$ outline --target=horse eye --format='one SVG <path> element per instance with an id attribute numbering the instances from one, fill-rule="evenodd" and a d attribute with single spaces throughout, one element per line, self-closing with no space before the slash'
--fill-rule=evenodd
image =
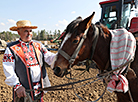
<path id="1" fill-rule="evenodd" d="M 78 43 L 78 40 L 74 40 L 73 43 Z"/>

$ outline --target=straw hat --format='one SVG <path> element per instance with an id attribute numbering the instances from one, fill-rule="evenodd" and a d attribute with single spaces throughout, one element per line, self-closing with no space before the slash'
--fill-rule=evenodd
<path id="1" fill-rule="evenodd" d="M 36 29 L 38 27 L 36 26 L 32 26 L 30 21 L 28 20 L 21 20 L 17 22 L 16 25 L 18 26 L 14 26 L 10 28 L 10 30 L 15 31 L 16 31 L 20 28 L 28 27 L 29 28 Z"/>

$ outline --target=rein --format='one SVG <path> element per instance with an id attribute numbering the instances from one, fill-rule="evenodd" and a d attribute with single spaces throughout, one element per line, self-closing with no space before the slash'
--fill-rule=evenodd
<path id="1" fill-rule="evenodd" d="M 131 59 L 131 60 L 127 62 L 119 67 L 116 68 L 116 69 L 109 71 L 105 73 L 103 73 L 98 75 L 99 77 L 104 76 L 106 76 L 114 72 L 115 71 L 122 69 L 124 67 L 133 61 L 135 59 Z"/>
<path id="2" fill-rule="evenodd" d="M 85 80 L 80 80 L 75 82 L 71 82 L 66 84 L 62 84 L 49 87 L 42 88 L 38 89 L 26 89 L 27 92 L 34 91 L 34 90 L 41 91 L 51 91 L 62 90 L 66 90 L 76 88 L 78 87 L 65 88 L 62 87 L 67 86 L 68 86 L 72 85 L 83 82 L 89 80 L 96 78 L 100 78 L 98 79 L 99 81 L 102 77 L 101 78 L 97 77 L 90 77 L 92 78 L 83 79 Z M 94 82 L 95 82 L 95 81 L 94 80 Z"/>
<path id="3" fill-rule="evenodd" d="M 101 74 L 97 75 L 99 76 L 89 78 L 82 80 L 77 81 L 75 82 L 71 82 L 66 84 L 62 84 L 49 87 L 37 89 L 27 89 L 26 91 L 28 92 L 36 90 L 39 91 L 51 91 L 64 90 L 73 89 L 73 90 L 77 88 L 79 88 L 83 86 L 85 86 L 89 84 L 93 83 L 97 81 L 105 78 L 109 76 L 115 71 L 122 69 L 123 67 L 127 65 L 133 61 L 133 59 L 132 59 L 129 61 L 117 68 L 108 72 Z M 93 79 L 95 78 L 99 78 L 94 80 L 94 81 L 87 83 L 86 84 L 75 87 L 74 87 L 72 86 L 76 84 L 79 83 Z M 96 102 L 101 98 L 102 98 L 104 94 L 106 91 L 106 87 L 107 85 L 105 81 L 106 86 L 105 84 L 105 89 L 101 96 L 96 100 L 94 101 L 86 101 L 89 102 Z M 75 95 L 80 99 L 84 100 L 85 102 L 85 100 L 76 93 L 75 92 L 74 90 Z M 64 88 L 62 87 L 68 86 L 72 85 L 71 86 L 73 87 L 68 88 Z"/>

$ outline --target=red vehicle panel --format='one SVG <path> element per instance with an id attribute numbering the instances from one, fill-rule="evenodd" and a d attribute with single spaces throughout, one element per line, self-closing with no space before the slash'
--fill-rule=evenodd
<path id="1" fill-rule="evenodd" d="M 130 27 L 129 31 L 132 33 L 138 32 L 138 17 L 133 17 L 131 20 Z"/>

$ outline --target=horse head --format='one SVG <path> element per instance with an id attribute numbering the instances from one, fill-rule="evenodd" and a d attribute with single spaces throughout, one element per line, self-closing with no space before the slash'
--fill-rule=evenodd
<path id="1" fill-rule="evenodd" d="M 56 58 L 54 62 L 54 67 L 53 69 L 56 76 L 62 77 L 67 73 L 67 69 L 71 68 L 74 65 L 78 63 L 78 61 L 82 61 L 91 56 L 91 51 L 92 45 L 91 45 L 93 41 L 92 38 L 94 38 L 95 31 L 97 30 L 95 26 L 91 23 L 92 19 L 94 16 L 95 12 L 93 12 L 90 16 L 83 20 L 81 19 L 83 18 L 79 17 L 73 21 L 67 26 L 66 31 L 64 35 L 64 39 L 57 54 Z"/>

